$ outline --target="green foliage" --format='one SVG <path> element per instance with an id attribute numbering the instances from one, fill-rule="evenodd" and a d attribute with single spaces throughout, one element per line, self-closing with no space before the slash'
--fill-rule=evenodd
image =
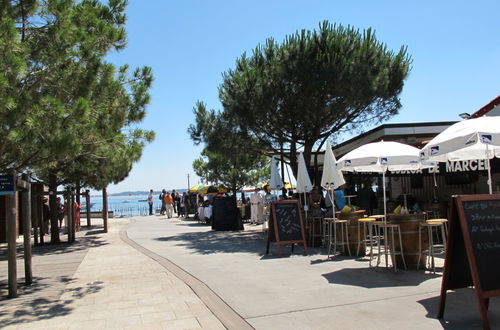
<path id="1" fill-rule="evenodd" d="M 127 176 L 134 162 L 140 159 L 144 146 L 154 138 L 154 133 L 135 129 L 135 125 L 144 119 L 146 107 L 150 100 L 148 92 L 153 80 L 151 69 L 147 67 L 139 68 L 130 73 L 127 65 L 117 69 L 114 65 L 105 62 L 104 58 L 110 51 L 123 49 L 126 44 L 125 24 L 126 18 L 124 13 L 127 0 L 110 0 L 108 4 L 95 0 L 49 0 L 41 1 L 25 0 L 21 1 L 1 1 L 0 6 L 0 49 L 4 55 L 0 60 L 0 171 L 15 169 L 19 171 L 28 168 L 34 169 L 39 177 L 45 180 L 56 174 L 58 183 L 72 183 L 81 182 L 95 188 L 104 188 L 107 184 L 119 182 Z"/>
<path id="2" fill-rule="evenodd" d="M 331 24 L 325 21 L 320 26 L 318 31 L 301 31 L 289 36 L 280 44 L 271 39 L 254 50 L 251 56 L 244 54 L 236 61 L 235 68 L 225 72 L 219 94 L 224 110 L 223 114 L 242 130 L 258 140 L 272 150 L 279 153 L 282 145 L 288 150 L 287 155 L 296 174 L 296 150 L 303 145 L 306 164 L 310 159 L 311 151 L 316 144 L 322 144 L 327 138 L 344 130 L 357 129 L 365 125 L 383 121 L 397 113 L 401 106 L 399 97 L 410 68 L 411 60 L 403 46 L 397 53 L 388 50 L 385 44 L 378 42 L 371 28 L 361 32 L 351 27 Z"/>
<path id="3" fill-rule="evenodd" d="M 213 110 L 208 111 L 203 103 L 198 102 L 193 110 L 196 118 L 196 124 L 190 126 L 188 130 L 195 144 L 206 144 L 201 156 L 193 162 L 193 168 L 198 176 L 208 182 L 212 182 L 226 187 L 235 192 L 244 185 L 254 185 L 268 176 L 270 171 L 267 157 L 263 155 L 261 146 L 233 123 L 222 115 L 217 113 Z"/>

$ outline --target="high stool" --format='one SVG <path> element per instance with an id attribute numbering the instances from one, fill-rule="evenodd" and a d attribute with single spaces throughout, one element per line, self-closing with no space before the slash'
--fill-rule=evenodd
<path id="1" fill-rule="evenodd" d="M 441 232 L 442 237 L 443 241 L 442 241 L 445 246 L 446 244 L 446 239 L 448 236 L 448 219 L 442 218 L 444 219 L 438 218 L 436 219 L 429 219 L 425 221 L 428 223 L 438 223 L 442 225 Z"/>
<path id="2" fill-rule="evenodd" d="M 405 271 L 407 269 L 406 264 L 404 257 L 403 247 L 402 243 L 401 230 L 399 224 L 394 224 L 387 223 L 383 224 L 378 224 L 379 229 L 384 230 L 384 239 L 387 241 L 384 241 L 385 248 L 384 248 L 386 255 L 387 257 L 387 250 L 385 250 L 387 248 L 389 249 L 389 253 L 391 257 L 393 265 L 395 271 L 397 271 L 397 266 L 396 255 L 400 255 L 402 259 Z M 396 235 L 399 242 L 399 250 L 396 250 L 395 237 Z M 379 252 L 377 262 L 377 266 L 380 262 L 380 254 Z M 386 267 L 387 265 L 387 259 L 386 261 Z M 379 235 L 380 238 L 380 232 Z"/>
<path id="3" fill-rule="evenodd" d="M 330 236 L 328 247 L 328 258 L 330 258 L 332 245 L 333 245 L 333 256 L 335 256 L 337 252 L 337 246 L 339 245 L 344 246 L 344 252 L 346 245 L 348 252 L 350 256 L 351 254 L 349 246 L 348 233 L 348 220 L 342 220 L 334 218 L 324 218 L 324 221 L 327 221 L 329 230 Z M 337 230 L 337 226 L 341 227 L 340 228 L 341 239 L 338 239 Z M 331 238 L 332 234 L 332 228 L 333 230 L 333 239 Z"/>
<path id="4" fill-rule="evenodd" d="M 379 225 L 384 224 L 385 215 L 371 215 L 370 218 L 374 218 L 376 221 L 372 223 L 373 242 L 375 246 L 377 249 L 377 255 L 380 255 L 381 251 L 381 241 L 384 241 L 384 245 L 385 244 L 383 232 L 379 227 Z M 378 262 L 377 265 L 378 267 Z"/>
<path id="5" fill-rule="evenodd" d="M 417 265 L 417 270 L 419 269 L 421 257 L 426 256 L 430 257 L 430 260 L 428 260 L 428 267 L 433 269 L 432 270 L 435 275 L 435 262 L 434 258 L 437 253 L 436 252 L 437 249 L 444 251 L 446 247 L 446 227 L 448 220 L 446 219 L 430 219 L 420 224 L 419 231 L 419 257 Z M 428 239 L 428 248 L 425 250 L 422 249 L 422 230 L 426 230 Z M 434 242 L 434 234 L 433 236 L 434 228 L 438 233 L 440 232 L 443 244 L 442 247 Z"/>
<path id="6" fill-rule="evenodd" d="M 323 217 L 311 217 L 311 219 L 309 223 L 309 230 L 311 246 L 314 247 L 315 237 L 319 236 L 320 237 L 324 236 L 323 235 L 322 230 L 323 232 Z M 318 227 L 319 233 L 315 234 L 315 229 L 318 223 L 319 223 Z"/>
<path id="7" fill-rule="evenodd" d="M 368 243 L 370 247 L 370 262 L 369 264 L 371 268 L 371 263 L 373 256 L 373 237 L 374 239 L 373 230 L 373 224 L 376 220 L 375 218 L 367 217 L 358 219 L 358 243 L 356 255 L 359 255 L 359 251 L 362 243 L 365 243 L 365 249 L 366 247 L 366 243 Z M 362 238 L 361 231 L 361 226 L 363 231 L 363 236 Z"/>

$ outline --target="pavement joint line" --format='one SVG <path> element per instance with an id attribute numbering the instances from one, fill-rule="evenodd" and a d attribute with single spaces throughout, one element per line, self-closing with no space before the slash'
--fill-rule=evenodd
<path id="1" fill-rule="evenodd" d="M 157 262 L 167 270 L 173 274 L 191 288 L 194 292 L 227 329 L 249 330 L 254 328 L 240 315 L 209 287 L 205 283 L 188 272 L 169 260 L 144 247 L 128 237 L 127 230 L 130 225 L 136 222 L 132 217 L 128 225 L 121 229 L 120 234 L 120 239 L 138 251 Z"/>
<path id="2" fill-rule="evenodd" d="M 347 303 L 343 304 L 333 305 L 302 309 L 298 310 L 293 310 L 285 311 L 277 313 L 265 314 L 253 316 L 246 317 L 246 319 L 256 319 L 282 315 L 287 314 L 305 312 L 309 311 L 320 310 L 339 307 L 354 305 L 359 305 L 363 304 L 390 300 L 402 298 L 407 297 L 417 296 L 431 294 L 436 294 L 436 291 L 431 291 L 429 292 L 425 292 L 406 295 L 395 296 L 391 297 L 377 299 L 355 302 Z"/>

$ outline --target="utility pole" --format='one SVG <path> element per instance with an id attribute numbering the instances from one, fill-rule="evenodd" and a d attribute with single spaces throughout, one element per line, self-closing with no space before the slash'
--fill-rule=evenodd
<path id="1" fill-rule="evenodd" d="M 190 185 L 190 175 L 188 172 L 187 176 L 188 184 L 188 191 L 189 193 Z"/>

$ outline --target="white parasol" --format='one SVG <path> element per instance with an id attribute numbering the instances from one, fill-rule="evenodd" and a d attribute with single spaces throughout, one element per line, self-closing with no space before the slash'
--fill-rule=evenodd
<path id="1" fill-rule="evenodd" d="M 389 142 L 382 141 L 373 143 L 366 144 L 355 149 L 343 156 L 337 163 L 342 171 L 361 172 L 375 172 L 383 174 L 383 186 L 384 216 L 386 217 L 387 213 L 386 206 L 386 198 L 385 175 L 387 170 L 393 171 L 408 170 L 416 170 L 423 167 L 420 161 L 420 150 L 414 147 L 401 143 L 389 141 Z"/>
<path id="2" fill-rule="evenodd" d="M 341 171 L 337 166 L 337 163 L 330 144 L 327 140 L 326 146 L 322 177 L 321 180 L 321 186 L 327 190 L 327 194 L 330 200 L 332 207 L 333 212 L 333 216 L 335 216 L 335 206 L 332 194 L 332 190 L 346 183 L 345 182 L 343 175 Z"/>
<path id="3" fill-rule="evenodd" d="M 404 144 L 396 142 L 386 142 L 382 141 L 373 143 L 366 144 L 355 149 L 345 155 L 339 160 L 338 164 L 343 171 L 360 172 L 373 172 L 382 173 L 382 177 L 384 212 L 384 225 L 387 220 L 386 189 L 385 174 L 387 170 L 393 171 L 400 170 L 415 170 L 424 167 L 431 167 L 429 166 L 423 166 L 420 161 L 420 150 L 414 147 Z M 384 239 L 385 244 L 386 266 L 388 266 L 387 249 L 387 243 Z"/>
<path id="4" fill-rule="evenodd" d="M 273 155 L 271 162 L 271 179 L 269 184 L 271 189 L 275 190 L 279 190 L 283 188 L 283 181 L 279 173 L 279 162 Z"/>
<path id="5" fill-rule="evenodd" d="M 488 160 L 495 157 L 500 158 L 500 117 L 496 116 L 484 116 L 459 122 L 449 127 L 430 141 L 421 151 L 421 158 L 440 162 L 452 161 L 473 160 L 479 159 Z M 487 169 L 488 173 L 488 177 L 489 193 L 492 194 L 491 170 L 489 160 Z"/>
<path id="6" fill-rule="evenodd" d="M 303 155 L 302 151 L 301 153 L 298 154 L 298 166 L 297 177 L 296 188 L 297 192 L 302 193 L 304 193 L 304 210 L 307 211 L 308 209 L 306 194 L 308 192 L 312 190 L 312 184 L 308 174 Z M 307 212 L 306 215 L 307 217 Z"/>

